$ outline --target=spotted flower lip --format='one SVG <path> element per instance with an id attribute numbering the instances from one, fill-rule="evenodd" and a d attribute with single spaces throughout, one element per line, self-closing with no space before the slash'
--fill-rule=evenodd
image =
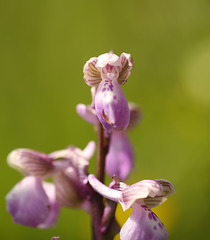
<path id="1" fill-rule="evenodd" d="M 88 60 L 84 66 L 83 71 L 84 75 L 84 79 L 88 86 L 97 87 L 102 80 L 103 79 L 117 80 L 118 84 L 123 85 L 127 80 L 130 74 L 130 72 L 133 66 L 133 62 L 131 54 L 123 53 L 119 57 L 116 55 L 111 51 L 111 52 L 103 54 L 98 57 L 94 57 Z"/>
<path id="2" fill-rule="evenodd" d="M 154 207 L 159 205 L 165 201 L 171 194 L 175 193 L 175 189 L 173 184 L 166 180 L 161 179 L 153 180 L 144 180 L 136 183 L 130 186 L 120 182 L 118 177 L 114 177 L 112 182 L 109 188 L 103 184 L 93 175 L 89 175 L 88 179 L 90 184 L 97 193 L 113 201 L 120 203 L 124 211 L 131 207 L 132 207 L 133 211 L 131 215 L 121 229 L 120 234 L 122 240 L 168 240 L 168 233 L 166 229 L 162 223 L 149 207 Z"/>

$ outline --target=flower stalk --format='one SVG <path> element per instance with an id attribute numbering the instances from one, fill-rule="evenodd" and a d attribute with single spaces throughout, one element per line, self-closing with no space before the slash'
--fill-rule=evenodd
<path id="1" fill-rule="evenodd" d="M 129 175 L 133 167 L 133 161 L 134 155 L 132 145 L 126 131 L 134 128 L 139 121 L 141 114 L 136 104 L 129 104 L 121 88 L 126 82 L 133 66 L 133 61 L 130 54 L 122 53 L 119 57 L 111 52 L 87 60 L 83 70 L 85 83 L 91 87 L 92 100 L 90 105 L 78 104 L 76 108 L 77 113 L 87 122 L 97 128 L 97 146 L 96 175 L 89 173 L 89 161 L 95 153 L 96 143 L 91 140 L 83 150 L 73 146 L 47 154 L 24 148 L 14 150 L 8 156 L 8 164 L 26 176 L 17 184 L 13 188 L 6 196 L 7 208 L 15 223 L 38 228 L 49 228 L 55 225 L 61 208 L 64 207 L 84 210 L 91 216 L 92 240 L 111 240 L 119 231 L 121 240 L 168 240 L 168 233 L 162 222 L 158 218 L 151 209 L 163 203 L 170 195 L 175 193 L 175 186 L 165 179 L 149 180 L 143 180 L 129 186 L 123 182 Z M 124 212 L 131 207 L 133 210 L 131 215 L 121 229 L 116 220 L 116 207 L 119 202 Z M 112 182 L 106 187 L 105 182 L 106 173 L 112 178 Z M 50 240 L 56 240 L 60 237 L 54 237 Z M 50 177 L 52 182 L 45 182 Z"/>

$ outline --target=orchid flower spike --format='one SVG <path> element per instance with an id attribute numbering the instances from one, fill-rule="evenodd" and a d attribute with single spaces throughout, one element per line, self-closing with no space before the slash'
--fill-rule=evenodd
<path id="1" fill-rule="evenodd" d="M 130 117 L 130 113 L 127 101 L 123 92 L 119 85 L 123 85 L 126 82 L 131 70 L 133 66 L 132 58 L 130 54 L 122 53 L 120 57 L 116 56 L 111 50 L 111 52 L 103 54 L 98 57 L 91 58 L 85 65 L 83 70 L 84 74 L 84 79 L 88 86 L 97 88 L 95 96 L 95 108 L 97 116 L 99 120 L 102 124 L 105 129 L 110 132 L 114 129 L 120 130 L 124 130 L 128 127 Z"/>
<path id="2" fill-rule="evenodd" d="M 157 206 L 163 203 L 171 194 L 175 193 L 175 188 L 173 184 L 166 180 L 161 179 L 155 180 L 144 180 L 136 183 L 130 186 L 120 182 L 118 178 L 114 177 L 112 182 L 109 188 L 103 184 L 93 175 L 89 175 L 88 179 L 90 184 L 94 190 L 104 197 L 116 202 L 120 203 L 124 211 L 131 207 L 132 207 L 133 211 L 131 215 L 123 226 L 120 232 L 121 240 L 168 240 L 168 233 L 162 222 L 158 218 L 152 211 L 150 208 Z"/>

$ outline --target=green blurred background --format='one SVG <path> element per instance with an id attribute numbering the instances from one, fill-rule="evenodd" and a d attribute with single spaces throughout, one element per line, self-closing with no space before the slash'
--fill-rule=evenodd
<path id="1" fill-rule="evenodd" d="M 89 217 L 85 212 L 68 209 L 62 209 L 56 228 L 48 230 L 33 229 L 13 224 L 10 215 L 6 212 L 5 194 L 22 178 L 21 174 L 6 165 L 6 156 L 11 150 L 21 147 L 31 148 L 47 153 L 64 148 L 71 143 L 83 149 L 89 140 L 96 140 L 96 135 L 91 126 L 78 117 L 75 111 L 76 103 L 90 104 L 90 88 L 84 83 L 82 70 L 84 64 L 89 58 L 112 50 L 119 55 L 123 52 L 131 53 L 134 60 L 134 67 L 127 83 L 122 87 L 128 100 L 136 102 L 142 110 L 143 118 L 138 128 L 129 133 L 135 149 L 136 157 L 135 169 L 127 182 L 131 183 L 144 179 L 166 178 L 175 184 L 177 193 L 170 197 L 168 201 L 155 210 L 170 232 L 170 240 L 205 239 L 209 237 L 210 211 L 209 199 L 210 195 L 210 152 L 209 148 L 210 134 L 210 0 L 129 0 L 102 1 L 38 0 L 0 0 L 0 51 L 1 61 L 0 82 L 0 180 L 1 184 L 0 211 L 0 239 L 16 239 L 26 240 L 48 239 L 58 234 L 62 240 L 73 239 L 90 239 Z M 123 214 L 119 207 L 118 216 L 121 222 L 125 221 L 128 213 Z M 91 163 L 91 171 L 94 172 L 95 156 Z"/>

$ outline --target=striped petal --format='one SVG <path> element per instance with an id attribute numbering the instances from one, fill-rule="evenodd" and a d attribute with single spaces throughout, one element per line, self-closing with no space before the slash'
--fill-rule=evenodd
<path id="1" fill-rule="evenodd" d="M 119 74 L 118 83 L 121 85 L 125 84 L 125 83 L 127 80 L 130 74 L 131 70 L 133 66 L 133 60 L 131 55 L 132 54 L 122 53 L 120 57 L 121 65 L 121 70 Z"/>
<path id="2" fill-rule="evenodd" d="M 53 158 L 50 157 L 46 154 L 42 153 L 29 149 L 20 148 L 20 149 L 13 150 L 8 156 L 7 161 L 10 166 L 20 171 L 25 174 L 33 175 L 41 178 L 45 178 L 52 172 L 54 168 L 53 163 Z"/>
<path id="3" fill-rule="evenodd" d="M 101 78 L 101 74 L 99 70 L 97 69 L 95 65 L 96 65 L 97 61 L 98 61 L 96 57 L 92 57 L 94 58 L 89 59 L 84 66 L 83 71 L 84 75 L 84 79 L 87 85 L 91 86 L 92 87 L 96 87 L 100 83 L 102 79 Z"/>
<path id="4" fill-rule="evenodd" d="M 163 189 L 162 185 L 157 182 L 153 180 L 143 180 L 141 181 L 136 183 L 130 186 L 122 191 L 122 198 L 120 201 L 121 204 L 124 211 L 131 207 L 135 201 L 139 200 L 140 199 L 144 199 L 148 197 L 152 197 L 153 198 L 157 196 L 161 196 L 163 193 Z"/>

